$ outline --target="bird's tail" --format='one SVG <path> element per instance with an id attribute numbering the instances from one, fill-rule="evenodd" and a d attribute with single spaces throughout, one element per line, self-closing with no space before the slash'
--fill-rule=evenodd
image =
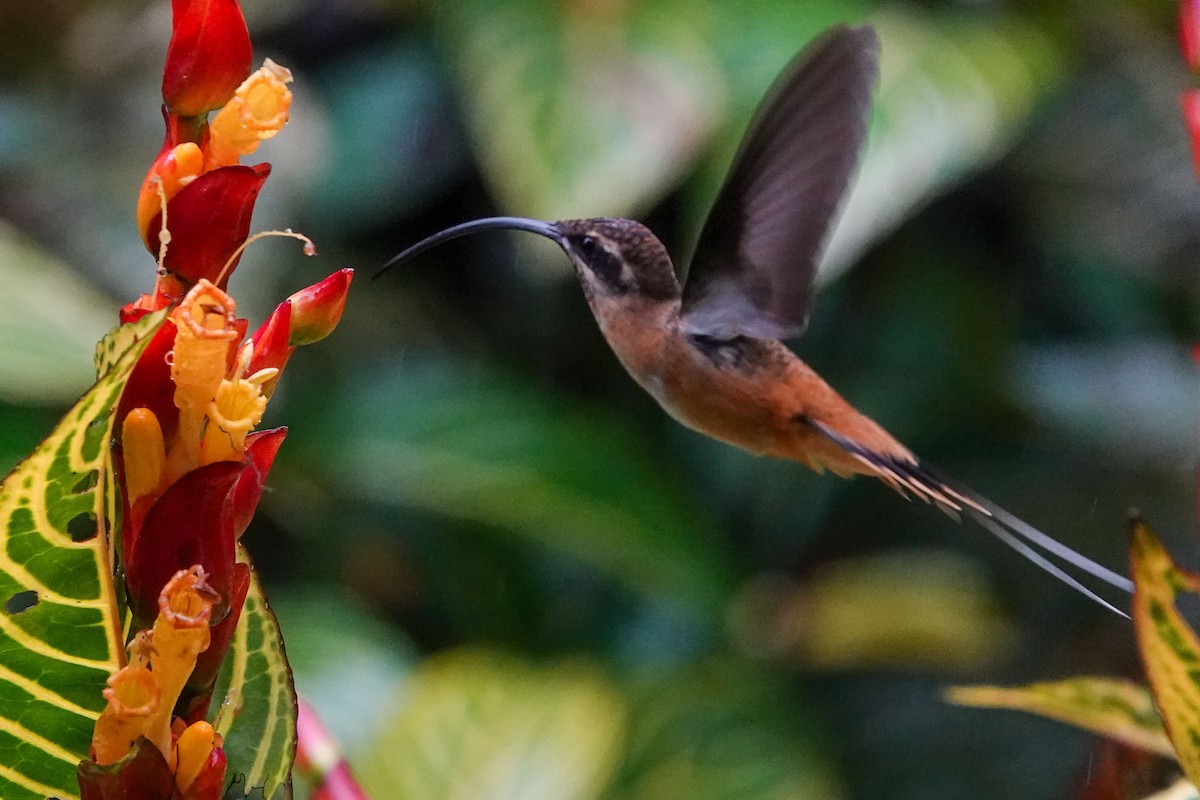
<path id="1" fill-rule="evenodd" d="M 970 489 L 946 477 L 924 464 L 874 452 L 818 422 L 809 421 L 815 428 L 866 466 L 870 467 L 870 471 L 905 496 L 911 494 L 926 502 L 931 502 L 956 519 L 964 514 L 1045 571 L 1092 600 L 1125 618 L 1129 616 L 1087 587 L 1051 558 L 1056 558 L 1066 565 L 1088 574 L 1119 590 L 1129 593 L 1133 592 L 1133 584 L 1129 579 L 1095 562 L 1027 523 Z"/>

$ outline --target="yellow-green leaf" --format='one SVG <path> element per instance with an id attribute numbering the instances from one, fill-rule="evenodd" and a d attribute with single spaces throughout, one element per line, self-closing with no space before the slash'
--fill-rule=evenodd
<path id="1" fill-rule="evenodd" d="M 743 591 L 733 621 L 734 634 L 746 645 L 810 668 L 833 669 L 862 668 L 973 669 L 1005 659 L 1016 645 L 1016 629 L 1002 611 L 985 576 L 975 563 L 945 551 L 903 550 L 831 562 L 793 582 L 777 579 L 756 581 Z"/>
<path id="2" fill-rule="evenodd" d="M 1149 688 L 1125 679 L 1085 676 L 1058 681 L 1037 683 L 1018 687 L 984 686 L 963 686 L 949 689 L 946 694 L 948 700 L 959 705 L 987 708 L 1001 708 L 1028 712 L 1058 720 L 1122 742 L 1130 746 L 1173 758 L 1175 752 L 1164 730 Z"/>
<path id="3" fill-rule="evenodd" d="M 1200 800 L 1200 793 L 1195 786 L 1185 779 L 1180 779 L 1168 787 L 1142 800 Z"/>
<path id="4" fill-rule="evenodd" d="M 92 380 L 84 358 L 95 341 L 113 324 L 113 302 L 12 226 L 0 220 L 0 284 L 4 289 L 5 309 L 0 322 L 0 397 L 9 402 L 65 406 L 86 389 Z"/>
<path id="5" fill-rule="evenodd" d="M 597 669 L 578 662 L 536 667 L 502 654 L 479 651 L 457 651 L 425 661 L 404 685 L 405 705 L 381 733 L 371 754 L 354 765 L 370 796 L 398 800 L 496 800 L 519 797 L 525 800 L 595 800 L 612 776 L 624 745 L 627 712 L 623 696 Z"/>
<path id="6" fill-rule="evenodd" d="M 268 605 L 260 583 L 252 567 L 250 588 L 213 696 L 221 706 L 213 727 L 224 737 L 224 749 L 227 760 L 227 775 L 246 795 L 261 789 L 263 799 L 290 797 L 290 775 L 295 753 L 297 700 L 277 620 Z M 250 564 L 247 552 L 239 547 L 239 560 Z"/>
<path id="7" fill-rule="evenodd" d="M 1143 662 L 1166 729 L 1185 775 L 1195 784 L 1200 778 L 1200 644 L 1195 633 L 1178 611 L 1175 600 L 1180 594 L 1197 592 L 1200 588 L 1200 576 L 1177 568 L 1159 541 L 1144 523 L 1136 521 L 1133 528 L 1132 571 L 1135 586 L 1132 615 Z"/>
<path id="8" fill-rule="evenodd" d="M 691 160 L 700 152 L 718 120 L 725 88 L 715 61 L 704 42 L 699 25 L 680 25 L 678 21 L 707 15 L 704 6 L 691 0 L 612 5 L 521 0 L 500 4 L 482 0 L 445 4 L 439 9 L 439 30 L 444 32 L 462 78 L 469 122 L 484 170 L 502 206 L 510 212 L 555 219 L 576 216 L 629 215 L 647 207 L 680 180 Z"/>
<path id="9" fill-rule="evenodd" d="M 108 444 L 112 434 L 114 410 L 132 368 L 165 314 L 156 314 L 121 329 L 106 360 L 103 377 L 72 408 L 36 450 L 0 483 L 0 700 L 0 796 L 8 800 L 43 800 L 48 796 L 77 798 L 76 765 L 88 752 L 93 724 L 104 704 L 101 694 L 106 680 L 122 661 L 121 633 L 112 585 L 112 551 L 110 537 L 116 526 L 116 498 Z"/>

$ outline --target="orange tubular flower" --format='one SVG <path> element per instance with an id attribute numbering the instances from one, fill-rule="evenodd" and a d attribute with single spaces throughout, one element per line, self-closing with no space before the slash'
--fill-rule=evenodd
<path id="1" fill-rule="evenodd" d="M 146 736 L 167 756 L 169 764 L 174 762 L 175 753 L 171 745 L 171 712 L 201 652 L 208 648 L 210 641 L 210 623 L 213 607 L 220 597 L 206 582 L 203 567 L 195 566 L 188 570 L 181 570 L 166 584 L 159 598 L 159 615 L 153 627 L 150 667 L 161 692 L 161 701 L 147 721 Z"/>
<path id="2" fill-rule="evenodd" d="M 123 668 L 108 679 L 108 688 L 103 691 L 107 704 L 98 721 L 94 731 L 91 750 L 93 761 L 101 766 L 115 763 L 127 755 L 135 742 L 145 734 L 148 722 L 160 705 L 161 690 L 151 671 L 143 665 L 131 665 Z"/>
<path id="3" fill-rule="evenodd" d="M 292 96 L 286 85 L 292 82 L 291 72 L 267 58 L 262 68 L 252 74 L 239 86 L 234 95 L 211 120 L 205 156 L 209 169 L 238 163 L 239 157 L 255 152 L 261 142 L 276 135 L 288 121 Z"/>
<path id="4" fill-rule="evenodd" d="M 121 495 L 119 571 L 131 619 L 130 663 L 113 675 L 104 694 L 108 703 L 95 728 L 90 758 L 78 766 L 82 800 L 218 800 L 225 790 L 225 755 L 220 738 L 206 718 L 215 681 L 233 638 L 250 585 L 250 567 L 237 561 L 237 541 L 253 514 L 287 429 L 257 430 L 277 381 L 296 347 L 326 337 L 340 321 L 352 276 L 347 268 L 290 297 L 252 334 L 227 286 L 247 241 L 254 204 L 270 172 L 269 164 L 243 165 L 238 161 L 284 127 L 291 111 L 290 71 L 270 61 L 252 75 L 250 41 L 237 0 L 172 0 L 173 28 L 163 79 L 165 139 L 143 182 L 135 210 L 138 228 L 157 268 L 154 289 L 121 309 L 121 323 L 133 322 L 151 311 L 171 309 L 132 371 L 116 410 L 114 460 Z"/>

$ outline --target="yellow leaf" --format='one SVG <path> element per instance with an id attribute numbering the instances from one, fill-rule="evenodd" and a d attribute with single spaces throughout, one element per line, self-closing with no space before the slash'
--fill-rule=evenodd
<path id="1" fill-rule="evenodd" d="M 1143 522 L 1134 521 L 1131 558 L 1134 584 L 1133 619 L 1143 662 L 1166 729 L 1185 775 L 1195 784 L 1200 776 L 1200 644 L 1195 633 L 1179 613 L 1175 602 L 1178 594 L 1200 590 L 1200 576 L 1178 569 L 1155 536 Z"/>
<path id="2" fill-rule="evenodd" d="M 566 661 L 538 667 L 501 652 L 463 649 L 447 652 L 426 660 L 402 686 L 403 707 L 381 731 L 371 755 L 355 763 L 357 772 L 370 796 L 400 800 L 501 800 L 508 797 L 529 800 L 596 800 L 618 766 L 626 735 L 628 710 L 623 696 L 601 671 L 584 662 Z"/>
<path id="3" fill-rule="evenodd" d="M 984 708 L 1001 708 L 1023 711 L 1055 719 L 1119 741 L 1128 745 L 1172 758 L 1176 754 L 1168 739 L 1148 688 L 1124 679 L 1097 677 L 1079 677 L 1059 681 L 1038 683 L 1017 687 L 981 686 L 952 687 L 945 694 L 949 701 L 960 705 Z"/>
<path id="4" fill-rule="evenodd" d="M 975 670 L 1005 659 L 1016 644 L 1017 631 L 1000 607 L 985 575 L 975 563 L 943 551 L 909 550 L 848 559 L 825 565 L 795 582 L 769 578 L 756 581 L 741 592 L 731 623 L 735 638 L 748 650 L 784 658 L 807 668 L 826 669 L 869 668 Z"/>

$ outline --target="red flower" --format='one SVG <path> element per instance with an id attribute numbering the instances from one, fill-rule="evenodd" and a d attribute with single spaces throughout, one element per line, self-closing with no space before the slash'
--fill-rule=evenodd
<path id="1" fill-rule="evenodd" d="M 173 0 L 174 26 L 163 79 L 165 140 L 143 183 L 137 205 L 137 225 L 158 266 L 154 289 L 120 310 L 123 324 L 155 310 L 171 309 L 130 375 L 117 409 L 114 463 L 121 494 L 121 569 L 133 630 L 130 662 L 111 677 L 93 739 L 91 756 L 77 770 L 85 800 L 218 800 L 225 786 L 225 758 L 220 739 L 205 720 L 215 682 L 231 643 L 250 585 L 250 568 L 237 560 L 237 542 L 255 511 L 287 429 L 256 431 L 274 388 L 295 347 L 322 339 L 335 328 L 343 311 L 352 274 L 347 268 L 285 300 L 252 336 L 225 287 L 247 241 L 255 201 L 270 172 L 270 165 L 243 166 L 237 162 L 285 126 L 291 109 L 290 72 L 270 61 L 251 75 L 249 37 L 236 0 Z"/>

